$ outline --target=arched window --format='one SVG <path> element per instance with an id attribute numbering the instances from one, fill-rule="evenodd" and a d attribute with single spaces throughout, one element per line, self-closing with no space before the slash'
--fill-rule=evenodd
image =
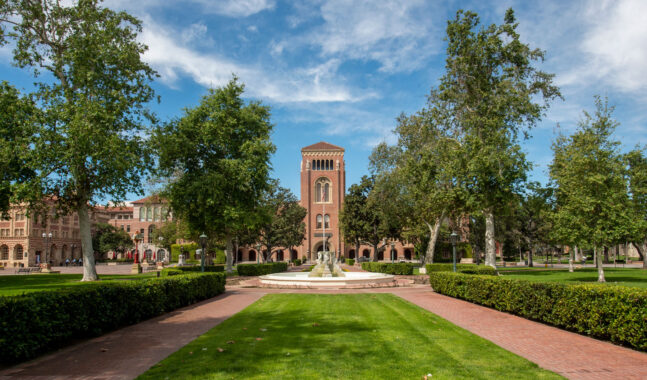
<path id="1" fill-rule="evenodd" d="M 9 250 L 7 245 L 4 245 L 0 246 L 0 260 L 9 260 Z"/>
<path id="2" fill-rule="evenodd" d="M 362 253 L 363 257 L 370 257 L 370 251 L 368 249 L 364 249 Z"/>
<path id="3" fill-rule="evenodd" d="M 16 245 L 14 248 L 14 260 L 22 260 L 23 258 L 23 249 L 22 245 Z"/>
<path id="4" fill-rule="evenodd" d="M 154 209 L 154 213 L 153 217 L 154 221 L 160 221 L 160 207 L 155 207 Z"/>
<path id="5" fill-rule="evenodd" d="M 328 178 L 322 177 L 317 180 L 315 184 L 315 203 L 331 203 L 331 183 Z"/>
<path id="6" fill-rule="evenodd" d="M 404 254 L 406 260 L 411 260 L 412 257 L 410 249 L 405 249 Z"/>
<path id="7" fill-rule="evenodd" d="M 63 245 L 61 249 L 61 259 L 64 260 L 67 258 L 67 245 Z"/>
<path id="8" fill-rule="evenodd" d="M 240 248 L 237 252 L 237 260 L 235 261 L 239 262 L 242 262 L 243 260 L 243 250 L 241 249 Z"/>
<path id="9" fill-rule="evenodd" d="M 352 248 L 349 252 L 348 256 L 350 259 L 354 259 L 355 257 L 355 250 L 353 249 Z"/>
<path id="10" fill-rule="evenodd" d="M 324 225 L 326 229 L 330 228 L 330 217 L 327 213 L 324 217 Z"/>
<path id="11" fill-rule="evenodd" d="M 322 228 L 322 215 L 320 214 L 319 213 L 316 217 L 316 228 L 318 229 Z"/>
<path id="12" fill-rule="evenodd" d="M 146 209 L 145 207 L 141 207 L 140 210 L 140 221 L 145 221 L 146 219 L 145 220 L 146 214 Z"/>

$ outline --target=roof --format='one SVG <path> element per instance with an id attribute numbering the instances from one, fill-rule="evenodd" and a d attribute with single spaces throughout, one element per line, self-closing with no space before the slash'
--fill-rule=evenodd
<path id="1" fill-rule="evenodd" d="M 344 148 L 325 142 L 322 141 L 312 145 L 305 147 L 301 149 L 302 152 L 311 151 L 338 151 L 345 152 Z"/>
<path id="2" fill-rule="evenodd" d="M 156 194 L 134 201 L 130 202 L 133 204 L 154 204 L 167 203 L 166 200 L 165 200 L 158 195 Z"/>
<path id="3" fill-rule="evenodd" d="M 101 210 L 106 212 L 113 213 L 127 212 L 131 212 L 133 211 L 133 207 L 129 207 L 125 206 L 126 207 L 118 206 L 95 206 L 95 209 Z"/>

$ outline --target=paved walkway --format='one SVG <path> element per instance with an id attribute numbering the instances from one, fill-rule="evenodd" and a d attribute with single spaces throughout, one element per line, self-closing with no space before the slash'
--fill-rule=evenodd
<path id="1" fill-rule="evenodd" d="M 135 377 L 211 328 L 268 293 L 392 293 L 440 316 L 455 324 L 545 368 L 572 379 L 647 379 L 647 354 L 583 336 L 473 304 L 434 293 L 428 285 L 402 288 L 354 289 L 340 290 L 229 288 L 225 294 L 203 302 L 133 326 L 127 327 L 105 335 L 58 351 L 43 357 L 0 372 L 0 379 L 26 378 L 43 379 L 129 379 Z"/>

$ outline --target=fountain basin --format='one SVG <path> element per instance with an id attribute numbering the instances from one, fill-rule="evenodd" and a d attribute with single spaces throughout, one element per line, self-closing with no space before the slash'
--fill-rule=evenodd
<path id="1" fill-rule="evenodd" d="M 306 288 L 347 287 L 373 287 L 396 286 L 395 276 L 386 274 L 369 272 L 345 272 L 343 277 L 308 277 L 309 272 L 281 272 L 258 277 L 261 284 L 274 287 L 302 287 Z"/>

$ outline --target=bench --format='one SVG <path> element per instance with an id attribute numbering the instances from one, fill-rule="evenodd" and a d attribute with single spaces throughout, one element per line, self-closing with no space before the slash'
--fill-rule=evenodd
<path id="1" fill-rule="evenodd" d="M 16 269 L 15 274 L 24 273 L 30 274 L 28 273 L 40 271 L 40 268 L 24 267 L 20 267 Z"/>

